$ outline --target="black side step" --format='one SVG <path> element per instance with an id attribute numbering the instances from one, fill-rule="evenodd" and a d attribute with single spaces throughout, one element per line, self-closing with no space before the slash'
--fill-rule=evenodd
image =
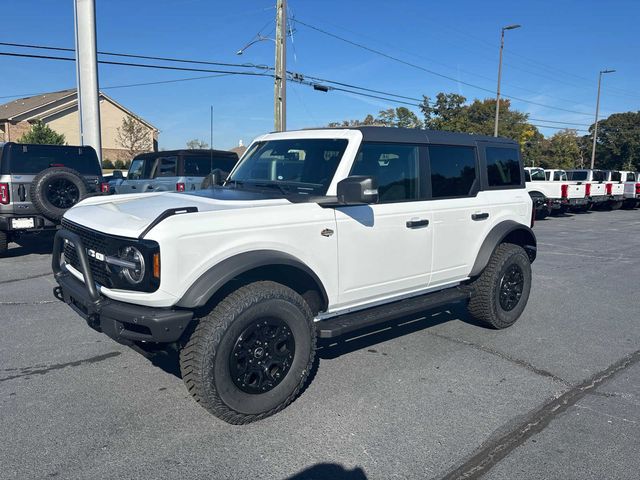
<path id="1" fill-rule="evenodd" d="M 317 322 L 316 327 L 318 338 L 333 338 L 356 330 L 374 325 L 407 315 L 427 310 L 448 304 L 470 299 L 470 292 L 462 287 L 455 287 L 382 305 Z"/>

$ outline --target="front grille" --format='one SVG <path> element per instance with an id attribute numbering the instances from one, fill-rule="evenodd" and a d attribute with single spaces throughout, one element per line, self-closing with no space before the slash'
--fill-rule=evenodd
<path id="1" fill-rule="evenodd" d="M 80 236 L 85 248 L 104 254 L 109 254 L 109 239 L 107 235 L 82 227 L 63 218 L 61 227 Z M 95 282 L 108 288 L 112 288 L 113 283 L 107 270 L 107 264 L 92 257 L 88 257 L 89 265 Z M 65 243 L 64 250 L 65 261 L 79 271 L 82 272 L 77 252 L 73 246 L 69 243 Z"/>

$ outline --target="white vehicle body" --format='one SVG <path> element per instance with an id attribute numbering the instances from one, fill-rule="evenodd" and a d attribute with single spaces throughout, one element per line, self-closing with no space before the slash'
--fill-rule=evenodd
<path id="1" fill-rule="evenodd" d="M 626 171 L 621 171 L 621 181 L 623 185 L 623 196 L 624 200 L 628 202 L 635 201 L 640 201 L 640 178 L 638 172 Z"/>
<path id="2" fill-rule="evenodd" d="M 605 179 L 606 177 L 604 172 L 600 170 L 580 169 L 566 171 L 568 179 L 574 182 L 585 185 L 587 189 L 586 196 L 592 204 L 601 204 L 609 201 Z"/>
<path id="3" fill-rule="evenodd" d="M 524 167 L 530 180 L 526 183 L 526 187 L 532 198 L 541 195 L 546 199 L 547 208 L 554 210 L 568 208 L 586 204 L 585 186 L 576 182 L 566 181 L 566 173 L 557 169 L 554 174 L 548 175 L 547 171 L 538 167 Z M 554 177 L 557 178 L 562 178 L 565 180 L 549 180 Z"/>
<path id="4" fill-rule="evenodd" d="M 511 327 L 524 312 L 529 296 L 537 243 L 533 230 L 533 210 L 517 143 L 509 139 L 413 129 L 373 127 L 271 133 L 255 139 L 223 184 L 194 192 L 137 194 L 88 199 L 66 213 L 53 245 L 54 296 L 74 309 L 92 327 L 122 344 L 166 348 L 179 352 L 180 372 L 190 394 L 208 411 L 231 424 L 243 424 L 261 419 L 285 408 L 304 385 L 313 364 L 317 338 L 335 338 L 363 328 L 462 301 L 472 317 L 497 329 Z"/>
<path id="5" fill-rule="evenodd" d="M 480 190 L 475 196 L 367 205 L 326 207 L 311 201 L 294 203 L 284 198 L 240 200 L 170 193 L 89 198 L 65 214 L 66 221 L 106 234 L 136 239 L 166 210 L 173 208 L 196 207 L 198 212 L 171 216 L 152 228 L 144 237 L 159 244 L 162 273 L 159 287 L 153 293 L 99 287 L 100 293 L 110 299 L 153 307 L 169 307 L 176 305 L 194 283 L 213 267 L 239 254 L 257 251 L 275 251 L 294 257 L 315 273 L 326 290 L 328 305 L 322 315 L 326 316 L 407 296 L 415 295 L 457 284 L 468 279 L 484 240 L 492 229 L 507 219 L 528 227 L 531 220 L 531 201 L 524 189 Z M 259 137 L 254 142 L 290 139 L 345 139 L 348 144 L 325 194 L 329 197 L 335 196 L 338 183 L 349 175 L 363 138 L 360 130 L 348 129 L 340 130 L 328 129 L 274 133 Z M 406 228 L 407 221 L 428 221 L 429 228 Z M 70 265 L 69 270 L 80 280 L 83 275 Z M 324 237 L 321 232 L 337 232 Z"/>

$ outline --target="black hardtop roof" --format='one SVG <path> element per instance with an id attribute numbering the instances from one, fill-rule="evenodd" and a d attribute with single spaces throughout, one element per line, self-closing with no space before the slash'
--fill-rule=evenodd
<path id="1" fill-rule="evenodd" d="M 199 149 L 178 149 L 176 150 L 168 150 L 153 152 L 149 152 L 138 154 L 133 158 L 150 158 L 162 156 L 173 155 L 177 156 L 180 155 L 203 155 L 226 156 L 238 158 L 238 156 L 236 152 L 227 151 L 223 150 Z"/>
<path id="2" fill-rule="evenodd" d="M 22 146 L 30 147 L 34 147 L 52 149 L 86 149 L 95 153 L 95 151 L 92 146 L 86 145 L 63 145 L 41 144 L 32 144 L 12 142 L 8 142 L 4 143 L 0 142 L 0 147 L 4 149 L 8 149 L 12 147 L 24 147 Z"/>
<path id="3" fill-rule="evenodd" d="M 483 135 L 477 135 L 458 132 L 405 128 L 374 126 L 359 126 L 355 127 L 336 127 L 318 128 L 321 130 L 328 129 L 335 130 L 344 129 L 361 131 L 363 136 L 363 141 L 378 142 L 421 143 L 460 145 L 473 145 L 477 142 L 487 142 L 518 146 L 517 142 L 511 139 L 504 137 L 495 137 Z"/>

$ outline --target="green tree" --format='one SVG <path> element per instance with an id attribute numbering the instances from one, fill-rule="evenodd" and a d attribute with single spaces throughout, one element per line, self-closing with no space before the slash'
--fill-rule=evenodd
<path id="1" fill-rule="evenodd" d="M 607 118 L 598 122 L 598 130 L 596 146 L 596 168 L 635 170 L 640 170 L 640 111 L 613 114 Z M 589 141 L 593 142 L 593 124 L 590 128 Z M 592 153 L 589 149 L 589 158 Z"/>
<path id="2" fill-rule="evenodd" d="M 119 159 L 117 159 L 114 163 L 114 168 L 120 170 L 122 170 L 126 168 L 126 166 L 125 162 Z"/>
<path id="3" fill-rule="evenodd" d="M 20 143 L 37 144 L 60 145 L 64 145 L 66 142 L 65 135 L 57 133 L 47 125 L 42 122 L 43 121 L 38 120 L 33 125 L 30 131 L 24 134 L 18 141 Z"/>
<path id="4" fill-rule="evenodd" d="M 574 168 L 581 163 L 581 151 L 579 143 L 579 139 L 576 130 L 567 129 L 558 132 L 544 142 L 543 152 L 540 159 L 540 165 L 546 168 L 561 169 L 569 169 Z"/>
<path id="5" fill-rule="evenodd" d="M 107 159 L 102 161 L 102 168 L 105 169 L 114 169 L 115 167 L 112 161 Z"/>

